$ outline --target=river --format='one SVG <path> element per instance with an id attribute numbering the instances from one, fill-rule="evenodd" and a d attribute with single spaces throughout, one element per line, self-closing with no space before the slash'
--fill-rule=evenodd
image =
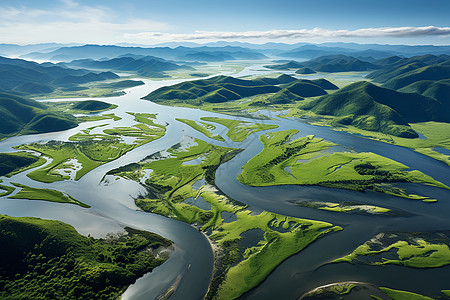
<path id="1" fill-rule="evenodd" d="M 257 132 L 241 143 L 232 142 L 224 134 L 225 128 L 218 124 L 215 133 L 220 133 L 226 140 L 222 142 L 210 139 L 181 122 L 177 122 L 175 118 L 199 119 L 205 116 L 224 117 L 219 114 L 187 108 L 162 106 L 139 98 L 160 87 L 177 83 L 184 80 L 167 80 L 153 81 L 144 79 L 145 85 L 127 89 L 125 96 L 97 99 L 119 105 L 115 110 L 107 111 L 123 118 L 119 121 L 106 120 L 84 123 L 76 128 L 61 132 L 13 137 L 0 142 L 0 152 L 14 151 L 11 147 L 19 144 L 49 140 L 64 140 L 83 129 L 97 125 L 109 124 L 92 131 L 121 126 L 129 126 L 135 123 L 129 112 L 156 113 L 161 124 L 169 124 L 164 137 L 135 149 L 116 160 L 96 168 L 77 181 L 62 181 L 49 184 L 32 181 L 26 175 L 29 171 L 4 179 L 4 183 L 17 182 L 34 187 L 61 190 L 92 207 L 88 209 L 68 204 L 0 198 L 0 213 L 12 216 L 33 216 L 48 219 L 57 219 L 72 225 L 82 234 L 101 237 L 110 232 L 122 231 L 125 226 L 151 231 L 175 242 L 175 251 L 168 261 L 140 279 L 125 292 L 122 299 L 153 299 L 176 282 L 177 287 L 171 299 L 201 299 L 207 291 L 212 272 L 213 254 L 208 241 L 197 229 L 184 223 L 157 215 L 139 211 L 132 198 L 146 192 L 139 183 L 123 179 L 107 185 L 101 182 L 105 174 L 110 170 L 142 159 L 151 154 L 168 148 L 177 143 L 185 136 L 196 137 L 217 145 L 246 149 L 232 160 L 220 166 L 216 175 L 216 183 L 221 190 L 234 199 L 247 204 L 254 210 L 267 210 L 285 215 L 326 221 L 344 227 L 343 231 L 329 234 L 315 242 L 298 254 L 291 257 L 278 266 L 262 284 L 245 294 L 242 299 L 295 299 L 306 291 L 319 285 L 343 280 L 364 281 L 383 286 L 390 286 L 418 292 L 431 293 L 446 288 L 449 267 L 421 270 L 391 266 L 382 268 L 342 264 L 326 265 L 330 260 L 347 254 L 380 231 L 411 231 L 444 230 L 449 228 L 450 191 L 429 187 L 410 185 L 411 190 L 420 190 L 440 201 L 431 204 L 370 192 L 364 193 L 308 186 L 251 187 L 240 184 L 236 179 L 244 163 L 263 148 L 257 137 L 266 132 Z M 273 120 L 260 122 L 280 125 L 276 130 L 298 129 L 301 136 L 313 134 L 356 151 L 368 151 L 388 157 L 427 174 L 450 186 L 450 168 L 445 164 L 410 150 L 345 133 L 292 120 L 282 119 L 272 115 Z M 405 211 L 414 215 L 407 217 L 389 217 L 366 216 L 334 213 L 295 206 L 290 200 L 325 200 L 362 202 Z M 263 74 L 269 72 L 262 67 L 265 62 L 246 68 L 236 76 Z M 52 101 L 72 101 L 75 99 L 57 99 Z M 242 120 L 253 121 L 249 119 L 235 117 Z"/>

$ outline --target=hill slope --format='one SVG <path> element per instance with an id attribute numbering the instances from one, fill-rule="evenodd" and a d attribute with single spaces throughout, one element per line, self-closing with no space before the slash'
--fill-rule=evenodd
<path id="1" fill-rule="evenodd" d="M 156 258 L 154 253 L 157 248 L 170 246 L 171 242 L 153 233 L 126 228 L 128 235 L 107 239 L 96 239 L 80 235 L 72 226 L 59 221 L 45 220 L 34 218 L 15 218 L 7 216 L 0 216 L 0 241 L 2 245 L 0 252 L 0 273 L 2 277 L 0 284 L 0 298 L 6 299 L 117 299 L 124 289 L 138 278 L 164 262 L 165 258 Z"/>
<path id="2" fill-rule="evenodd" d="M 450 79 L 450 65 L 431 65 L 412 70 L 403 74 L 394 77 L 384 83 L 383 86 L 389 88 L 395 89 L 399 89 L 415 82 L 425 80 L 429 80 L 436 81 L 446 79 Z"/>
<path id="3" fill-rule="evenodd" d="M 104 60 L 100 61 L 89 59 L 75 60 L 69 63 L 64 64 L 73 67 L 79 67 L 91 69 L 123 71 L 133 72 L 140 76 L 157 77 L 164 77 L 163 71 L 182 69 L 194 70 L 194 68 L 188 66 L 180 65 L 167 61 L 163 59 L 151 56 L 137 57 L 139 58 L 124 56 L 126 57 L 120 57 L 109 60 Z"/>
<path id="4" fill-rule="evenodd" d="M 388 89 L 376 86 L 367 82 L 357 82 L 343 88 L 336 92 L 330 95 L 324 96 L 316 100 L 300 105 L 302 109 L 310 110 L 318 114 L 338 116 L 337 122 L 346 125 L 352 125 L 362 129 L 381 132 L 398 136 L 411 138 L 419 136 L 409 127 L 408 122 L 437 121 L 446 121 L 450 116 L 443 114 L 443 105 L 434 99 L 417 94 L 413 94 L 403 93 Z"/>
<path id="5" fill-rule="evenodd" d="M 99 73 L 81 69 L 73 69 L 56 65 L 49 63 L 40 64 L 19 59 L 12 59 L 0 57 L 0 91 L 12 93 L 25 96 L 35 94 L 44 94 L 53 92 L 55 88 L 72 84 L 78 84 L 96 81 L 100 81 L 110 79 L 116 79 L 120 77 L 111 72 L 105 72 Z"/>
<path id="6" fill-rule="evenodd" d="M 322 56 L 312 60 L 301 63 L 303 67 L 309 68 L 317 72 L 338 72 L 359 71 L 363 71 L 377 69 L 380 67 L 369 62 L 363 61 L 358 59 L 351 56 L 341 55 L 328 55 L 326 56 Z"/>
<path id="7" fill-rule="evenodd" d="M 171 86 L 163 87 L 152 92 L 143 98 L 149 100 L 156 102 L 167 100 L 178 100 L 189 104 L 200 105 L 204 102 L 209 103 L 217 103 L 240 99 L 242 98 L 261 94 L 278 92 L 281 88 L 275 85 L 266 83 L 263 79 L 247 80 L 224 76 L 217 76 L 207 79 L 202 79 L 193 81 L 185 82 Z M 269 81 L 281 83 L 287 80 L 286 76 L 281 75 L 277 78 L 267 79 Z"/>
<path id="8" fill-rule="evenodd" d="M 13 135 L 21 134 L 40 133 L 57 131 L 69 129 L 78 126 L 73 116 L 58 113 L 48 112 L 47 106 L 39 102 L 8 94 L 0 93 L 0 138 Z"/>

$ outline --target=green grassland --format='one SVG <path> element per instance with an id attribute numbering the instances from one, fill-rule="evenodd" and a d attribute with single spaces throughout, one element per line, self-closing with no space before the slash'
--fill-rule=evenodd
<path id="1" fill-rule="evenodd" d="M 27 152 L 16 152 L 14 153 L 0 153 L 0 176 L 10 177 L 14 175 L 29 169 L 37 167 L 45 163 L 47 161 L 43 158 Z"/>
<path id="2" fill-rule="evenodd" d="M 311 185 L 318 185 L 328 187 L 342 188 L 360 191 L 371 190 L 411 199 L 423 200 L 427 202 L 436 201 L 425 196 L 411 195 L 393 184 L 403 182 L 420 183 L 448 189 L 445 185 L 418 171 L 404 171 L 408 167 L 402 164 L 372 153 L 335 152 L 331 154 L 319 151 L 329 148 L 335 144 L 310 136 L 302 137 L 290 142 L 291 137 L 299 131 L 295 130 L 285 130 L 287 131 L 274 132 L 263 135 L 259 138 L 265 147 L 260 153 L 251 159 L 242 167 L 243 171 L 237 178 L 243 184 L 255 186 L 264 186 L 290 184 Z M 308 162 L 298 163 L 299 158 Z M 290 167 L 290 172 L 286 171 L 286 167 Z"/>
<path id="3" fill-rule="evenodd" d="M 229 119 L 213 117 L 202 117 L 201 119 L 205 121 L 218 123 L 228 128 L 227 136 L 232 140 L 236 142 L 240 142 L 244 141 L 247 137 L 256 132 L 264 130 L 268 130 L 278 128 L 278 125 L 265 124 L 242 121 Z"/>
<path id="4" fill-rule="evenodd" d="M 13 185 L 21 189 L 20 191 L 12 196 L 7 197 L 13 199 L 41 200 L 46 201 L 62 203 L 66 203 L 78 205 L 85 208 L 89 208 L 89 205 L 85 204 L 69 195 L 56 190 L 48 189 L 34 188 L 17 183 L 13 183 Z"/>
<path id="5" fill-rule="evenodd" d="M 152 119 L 156 115 L 141 113 L 129 113 L 134 116 L 136 121 L 139 123 L 132 127 L 118 127 L 111 129 L 105 129 L 103 134 L 89 134 L 93 127 L 69 137 L 70 142 L 50 141 L 46 143 L 35 143 L 17 146 L 16 148 L 36 151 L 41 153 L 45 156 L 52 158 L 52 161 L 44 167 L 29 173 L 27 176 L 34 180 L 45 182 L 52 182 L 60 180 L 70 179 L 69 173 L 75 169 L 76 174 L 74 179 L 78 180 L 88 172 L 103 164 L 116 159 L 135 148 L 162 137 L 165 133 L 165 126 L 154 123 Z M 135 138 L 134 143 L 128 144 L 121 140 L 121 136 Z M 76 164 L 81 164 L 80 170 L 76 170 Z"/>
<path id="6" fill-rule="evenodd" d="M 445 266 L 450 264 L 450 238 L 445 234 L 440 234 L 437 232 L 428 234 L 414 233 L 382 233 L 373 238 L 357 248 L 349 255 L 337 259 L 332 262 L 336 263 L 341 262 L 356 263 L 360 263 L 377 266 L 392 264 L 416 268 L 429 268 Z"/>
<path id="7" fill-rule="evenodd" d="M 439 122 L 429 121 L 431 122 L 410 123 L 411 128 L 426 137 L 424 138 L 417 138 L 411 139 L 398 137 L 382 133 L 362 130 L 353 126 L 341 126 L 334 128 L 337 130 L 347 131 L 347 132 L 361 135 L 368 138 L 413 149 L 418 152 L 450 165 L 450 156 L 434 150 L 432 149 L 436 147 L 441 147 L 450 150 L 450 123 Z M 323 123 L 317 125 L 328 125 Z"/>
<path id="8" fill-rule="evenodd" d="M 208 123 L 203 122 L 199 122 L 202 124 L 200 124 L 195 121 L 187 119 L 176 118 L 177 121 L 184 123 L 208 137 L 219 141 L 224 141 L 224 139 L 219 135 L 212 134 L 210 130 L 213 130 L 217 128 L 213 125 Z"/>
<path id="9" fill-rule="evenodd" d="M 88 116 L 81 116 L 77 117 L 77 120 L 79 123 L 96 121 L 105 120 L 111 119 L 115 121 L 118 121 L 122 119 L 121 117 L 114 115 L 116 114 L 111 113 L 111 114 L 96 115 Z"/>
<path id="10" fill-rule="evenodd" d="M 252 214 L 244 205 L 232 201 L 214 187 L 215 171 L 220 164 L 232 158 L 240 150 L 212 145 L 197 139 L 186 148 L 179 145 L 168 150 L 169 156 L 164 158 L 159 155 L 151 156 L 137 164 L 133 164 L 111 171 L 109 174 L 128 178 L 139 181 L 145 170 L 152 170 L 145 184 L 148 191 L 147 197 L 136 198 L 136 204 L 145 211 L 159 214 L 193 224 L 203 231 L 211 231 L 210 238 L 215 246 L 215 270 L 208 294 L 206 299 L 235 299 L 261 282 L 277 265 L 290 256 L 298 252 L 318 238 L 327 233 L 341 228 L 328 223 L 283 216 L 265 211 L 257 215 Z M 259 242 L 250 246 L 239 246 L 244 234 L 255 229 L 262 233 Z M 210 205 L 210 209 L 202 209 L 184 201 L 189 198 L 202 199 Z M 223 218 L 223 212 L 235 215 L 235 220 L 227 223 Z M 209 183 L 202 186 L 196 190 L 191 185 L 202 179 Z M 191 160 L 202 158 L 200 163 L 192 163 Z"/>
<path id="11" fill-rule="evenodd" d="M 351 282 L 339 282 L 341 283 L 327 284 L 329 285 L 319 287 L 313 290 L 308 292 L 298 299 L 300 300 L 325 299 L 345 299 L 341 296 L 350 294 L 355 287 L 360 287 L 356 284 Z"/>
<path id="12" fill-rule="evenodd" d="M 387 213 L 391 212 L 391 209 L 386 208 L 367 204 L 349 203 L 344 202 L 342 203 L 329 202 L 313 201 L 303 201 L 296 204 L 300 206 L 313 208 L 323 210 L 335 212 L 350 213 L 364 214 L 371 215 L 387 215 Z"/>
<path id="13" fill-rule="evenodd" d="M 394 300 L 432 300 L 434 299 L 423 295 L 406 291 L 390 289 L 391 288 L 380 287 L 380 291 L 381 290 L 387 295 Z"/>
<path id="14" fill-rule="evenodd" d="M 0 298 L 5 299 L 118 299 L 128 286 L 136 281 L 140 277 L 165 261 L 167 257 L 156 257 L 160 250 L 170 246 L 171 242 L 153 233 L 126 228 L 127 233 L 102 239 L 96 239 L 80 235 L 73 227 L 59 221 L 46 220 L 25 217 L 17 218 L 6 216 L 0 216 L 0 239 L 2 246 L 0 250 Z"/>
<path id="15" fill-rule="evenodd" d="M 0 184 L 0 197 L 6 196 L 10 194 L 15 191 L 15 187 L 8 186 Z M 1 179 L 0 178 L 0 183 L 4 182 Z"/>

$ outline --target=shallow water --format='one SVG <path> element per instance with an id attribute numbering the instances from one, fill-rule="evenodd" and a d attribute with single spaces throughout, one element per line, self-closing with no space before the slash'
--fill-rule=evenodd
<path id="1" fill-rule="evenodd" d="M 123 299 L 153 299 L 170 286 L 182 275 L 179 285 L 171 299 L 201 299 L 207 290 L 212 271 L 213 255 L 208 241 L 197 229 L 178 221 L 152 214 L 139 211 L 132 198 L 145 194 L 145 189 L 139 183 L 124 179 L 100 183 L 108 171 L 133 162 L 137 162 L 156 152 L 165 150 L 189 135 L 217 145 L 246 149 L 230 161 L 220 166 L 216 174 L 216 183 L 220 189 L 233 199 L 249 205 L 253 211 L 267 210 L 289 216 L 326 221 L 344 227 L 344 231 L 328 234 L 278 266 L 261 285 L 246 294 L 243 298 L 253 299 L 296 298 L 311 288 L 322 284 L 349 279 L 416 291 L 430 292 L 446 288 L 443 274 L 448 271 L 448 267 L 428 270 L 419 270 L 397 267 L 378 268 L 345 264 L 325 265 L 328 261 L 348 253 L 374 235 L 382 231 L 402 230 L 407 231 L 441 230 L 449 228 L 450 191 L 419 185 L 408 185 L 408 189 L 421 191 L 440 201 L 433 204 L 399 198 L 371 192 L 364 193 L 310 186 L 249 187 L 241 184 L 235 179 L 247 161 L 263 149 L 258 137 L 268 131 L 255 133 L 241 143 L 231 141 L 224 133 L 224 127 L 216 123 L 214 132 L 223 136 L 225 141 L 212 140 L 174 118 L 199 120 L 199 116 L 225 117 L 219 114 L 187 108 L 167 107 L 140 99 L 154 89 L 183 81 L 179 80 L 152 81 L 144 79 L 146 85 L 127 89 L 125 96 L 99 99 L 119 106 L 115 110 L 107 111 L 123 118 L 119 121 L 107 120 L 84 123 L 76 128 L 61 132 L 8 138 L 0 143 L 0 152 L 16 151 L 10 147 L 20 144 L 54 139 L 64 140 L 83 129 L 103 124 L 109 124 L 95 129 L 96 134 L 107 128 L 135 125 L 134 117 L 126 112 L 139 112 L 156 113 L 160 124 L 168 123 L 166 136 L 135 149 L 116 160 L 101 166 L 90 172 L 78 181 L 64 181 L 47 184 L 33 181 L 26 176 L 26 172 L 4 179 L 4 183 L 17 182 L 34 187 L 58 189 L 93 207 L 86 209 L 74 205 L 35 201 L 0 198 L 0 213 L 15 216 L 34 216 L 49 219 L 57 219 L 72 225 L 82 234 L 100 237 L 110 232 L 122 231 L 125 226 L 152 231 L 174 241 L 176 250 L 168 261 L 130 286 L 124 295 Z M 342 132 L 275 117 L 274 112 L 260 111 L 276 119 L 256 122 L 280 125 L 275 131 L 297 128 L 300 136 L 312 134 L 360 152 L 369 151 L 391 158 L 423 172 L 446 184 L 450 184 L 450 168 L 445 164 L 408 149 L 379 142 Z M 414 217 L 395 217 L 391 218 L 329 212 L 294 205 L 291 200 L 299 200 L 367 203 L 388 208 L 396 208 L 412 213 Z M 239 75 L 254 75 L 265 74 L 273 70 L 262 70 L 262 64 L 244 69 Z M 199 188 L 206 183 L 202 180 L 194 183 L 194 188 Z M 255 121 L 244 118 L 232 117 L 240 120 Z M 187 163 L 199 163 L 198 159 Z M 62 99 L 69 102 L 75 99 Z"/>

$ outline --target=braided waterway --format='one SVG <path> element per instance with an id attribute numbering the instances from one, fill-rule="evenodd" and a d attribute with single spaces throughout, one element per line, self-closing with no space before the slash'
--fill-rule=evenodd
<path id="1" fill-rule="evenodd" d="M 439 201 L 431 204 L 370 192 L 364 193 L 310 186 L 249 187 L 241 184 L 235 179 L 247 161 L 263 149 L 257 137 L 266 132 L 258 132 L 239 144 L 226 138 L 224 126 L 218 124 L 214 133 L 221 134 L 225 139 L 224 143 L 210 139 L 181 122 L 176 122 L 175 117 L 197 120 L 205 116 L 225 117 L 219 114 L 188 108 L 162 106 L 139 98 L 160 87 L 174 84 L 183 80 L 167 80 L 155 81 L 145 80 L 144 86 L 127 89 L 125 96 L 99 99 L 119 106 L 115 110 L 107 111 L 123 118 L 119 121 L 106 120 L 84 123 L 76 128 L 61 132 L 8 138 L 0 143 L 0 152 L 16 151 L 10 147 L 26 143 L 50 140 L 66 140 L 72 135 L 84 129 L 103 124 L 109 124 L 94 130 L 135 125 L 134 117 L 126 112 L 157 113 L 157 122 L 169 124 L 164 137 L 135 149 L 116 160 L 96 168 L 77 181 L 63 181 L 47 184 L 31 180 L 25 175 L 32 170 L 4 179 L 4 185 L 16 182 L 33 187 L 61 190 L 92 207 L 88 209 L 69 204 L 0 198 L 0 213 L 12 216 L 33 216 L 48 219 L 57 219 L 72 225 L 82 234 L 103 237 L 108 233 L 122 231 L 125 226 L 151 231 L 175 242 L 175 250 L 168 261 L 140 279 L 125 292 L 123 299 L 153 299 L 172 286 L 175 291 L 170 299 L 201 299 L 205 295 L 211 278 L 213 266 L 213 253 L 206 237 L 192 226 L 172 219 L 141 211 L 135 206 L 133 198 L 146 192 L 140 183 L 120 178 L 109 185 L 102 181 L 108 171 L 140 160 L 155 152 L 167 149 L 187 136 L 199 138 L 216 145 L 246 149 L 230 161 L 220 166 L 216 174 L 216 184 L 228 196 L 243 203 L 258 211 L 262 209 L 294 217 L 326 221 L 344 227 L 343 231 L 326 235 L 278 266 L 265 281 L 242 297 L 248 299 L 292 299 L 317 286 L 338 281 L 360 281 L 425 293 L 430 293 L 449 288 L 447 280 L 450 268 L 446 267 L 422 270 L 395 266 L 379 267 L 344 264 L 326 264 L 331 260 L 347 254 L 379 232 L 388 231 L 422 231 L 445 230 L 450 229 L 450 191 L 427 186 L 408 184 L 411 190 L 416 189 Z M 281 126 L 274 130 L 299 129 L 299 136 L 312 134 L 359 152 L 372 152 L 395 160 L 433 177 L 450 186 L 450 168 L 443 163 L 424 156 L 409 149 L 395 146 L 336 131 L 326 127 L 313 126 L 298 121 L 276 118 L 269 112 L 260 112 L 272 116 L 272 120 L 257 121 Z M 297 206 L 292 202 L 305 200 L 366 203 L 405 211 L 414 215 L 407 217 L 385 217 L 335 213 Z M 234 76 L 263 74 L 269 71 L 262 69 L 260 65 L 249 67 Z M 249 122 L 254 120 L 235 117 Z M 60 99 L 56 101 L 75 99 Z"/>

